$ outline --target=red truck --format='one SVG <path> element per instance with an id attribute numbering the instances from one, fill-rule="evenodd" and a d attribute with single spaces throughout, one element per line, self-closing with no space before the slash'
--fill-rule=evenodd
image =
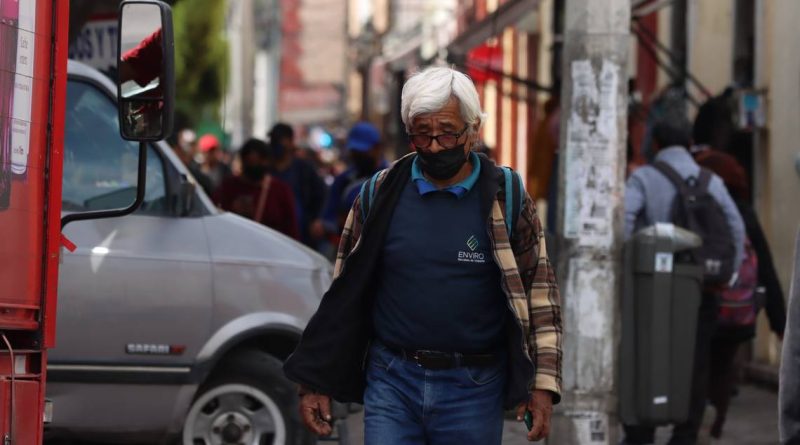
<path id="1" fill-rule="evenodd" d="M 167 4 L 149 0 L 124 1 L 120 6 L 118 43 L 116 48 L 120 128 L 122 138 L 140 142 L 137 182 L 131 184 L 131 204 L 125 208 L 68 214 L 62 217 L 62 175 L 67 79 L 69 0 L 0 0 L 0 445 L 30 445 L 42 443 L 43 423 L 48 420 L 50 410 L 45 398 L 47 350 L 55 345 L 57 283 L 61 250 L 74 247 L 62 234 L 62 228 L 72 221 L 123 216 L 136 210 L 144 196 L 146 141 L 160 140 L 171 131 L 174 96 L 173 48 L 171 12 Z"/>

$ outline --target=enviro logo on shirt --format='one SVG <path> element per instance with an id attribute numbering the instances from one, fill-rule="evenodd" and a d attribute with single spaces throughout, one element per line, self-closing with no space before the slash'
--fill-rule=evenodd
<path id="1" fill-rule="evenodd" d="M 485 253 L 475 251 L 479 246 L 479 242 L 476 236 L 473 235 L 468 238 L 466 242 L 466 246 L 468 247 L 469 251 L 460 250 L 458 253 L 458 261 L 468 263 L 485 263 Z"/>
<path id="2" fill-rule="evenodd" d="M 478 240 L 477 239 L 473 234 L 472 236 L 470 236 L 466 243 L 468 247 L 471 251 L 475 251 L 479 244 Z"/>

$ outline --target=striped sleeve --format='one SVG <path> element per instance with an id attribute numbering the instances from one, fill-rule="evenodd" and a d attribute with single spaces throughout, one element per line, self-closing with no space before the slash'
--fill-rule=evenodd
<path id="1" fill-rule="evenodd" d="M 548 257 L 543 228 L 536 212 L 535 204 L 530 196 L 526 196 L 521 215 L 515 229 L 515 253 L 521 277 L 529 299 L 530 336 L 529 341 L 530 352 L 536 366 L 534 389 L 547 390 L 555 394 L 555 403 L 560 399 L 562 379 L 562 334 L 563 330 L 560 297 L 554 269 Z"/>
<path id="2" fill-rule="evenodd" d="M 343 266 L 348 257 L 355 247 L 360 238 L 362 223 L 360 216 L 361 212 L 360 196 L 357 196 L 348 215 L 342 232 L 334 266 L 334 271 L 333 278 L 339 277 Z"/>
<path id="3" fill-rule="evenodd" d="M 360 239 L 365 216 L 362 212 L 361 193 L 357 194 L 347 218 L 342 232 L 334 266 L 334 278 L 338 277 L 346 261 L 350 254 L 356 247 Z M 372 187 L 372 193 L 373 197 L 377 195 L 377 191 L 385 179 L 388 172 L 396 163 L 389 168 L 379 172 Z"/>

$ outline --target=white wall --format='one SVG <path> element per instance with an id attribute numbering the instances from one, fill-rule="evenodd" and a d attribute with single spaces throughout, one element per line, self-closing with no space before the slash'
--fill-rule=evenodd
<path id="1" fill-rule="evenodd" d="M 718 94 L 726 87 L 730 85 L 732 70 L 734 0 L 690 0 L 688 4 L 688 68 L 712 94 Z M 693 90 L 695 97 L 703 97 Z"/>
<path id="2" fill-rule="evenodd" d="M 771 46 L 770 64 L 768 76 L 768 107 L 769 145 L 763 148 L 768 153 L 764 178 L 766 185 L 766 209 L 768 213 L 765 223 L 779 275 L 787 293 L 791 271 L 792 251 L 796 232 L 800 223 L 800 179 L 795 169 L 795 158 L 800 151 L 800 52 L 796 43 L 800 35 L 800 1 L 790 0 L 769 1 L 770 10 L 766 19 L 772 22 L 765 29 L 770 34 Z"/>

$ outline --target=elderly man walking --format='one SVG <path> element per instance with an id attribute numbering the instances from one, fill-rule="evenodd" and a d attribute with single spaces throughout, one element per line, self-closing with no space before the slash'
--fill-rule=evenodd
<path id="1" fill-rule="evenodd" d="M 300 412 L 305 423 L 316 435 L 330 435 L 330 399 L 365 404 L 365 445 L 458 444 L 501 444 L 504 409 L 516 408 L 519 421 L 529 412 L 532 422 L 528 440 L 540 440 L 548 435 L 552 405 L 560 400 L 562 320 L 556 279 L 546 253 L 542 228 L 533 201 L 525 192 L 515 174 L 500 168 L 486 157 L 470 152 L 484 119 L 475 87 L 466 75 L 448 68 L 429 68 L 411 77 L 403 87 L 401 112 L 414 152 L 367 180 L 346 221 L 335 269 L 335 279 L 285 368 L 286 376 L 300 384 Z"/>

